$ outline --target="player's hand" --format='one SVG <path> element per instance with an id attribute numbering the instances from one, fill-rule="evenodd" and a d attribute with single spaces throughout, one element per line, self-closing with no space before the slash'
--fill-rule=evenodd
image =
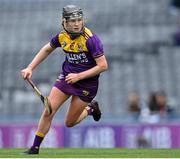
<path id="1" fill-rule="evenodd" d="M 80 80 L 78 73 L 70 73 L 65 77 L 65 81 L 70 84 L 73 84 Z"/>
<path id="2" fill-rule="evenodd" d="M 22 70 L 21 71 L 21 75 L 24 80 L 28 79 L 32 77 L 32 70 L 31 69 L 27 67 L 28 68 L 26 68 Z"/>

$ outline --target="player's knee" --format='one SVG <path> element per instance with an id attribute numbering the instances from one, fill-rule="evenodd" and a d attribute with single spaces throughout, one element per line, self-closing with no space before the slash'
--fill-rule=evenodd
<path id="1" fill-rule="evenodd" d="M 66 127 L 72 127 L 76 124 L 75 123 L 69 120 L 66 120 L 65 123 Z"/>
<path id="2" fill-rule="evenodd" d="M 52 119 L 55 113 L 53 110 L 51 114 L 49 114 L 49 113 L 45 108 L 43 115 L 44 118 L 47 118 Z"/>

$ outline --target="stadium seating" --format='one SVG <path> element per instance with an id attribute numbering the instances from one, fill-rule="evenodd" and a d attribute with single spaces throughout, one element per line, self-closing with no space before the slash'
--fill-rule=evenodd
<path id="1" fill-rule="evenodd" d="M 153 43 L 168 41 L 172 34 L 176 28 L 176 21 L 174 16 L 170 13 L 169 0 L 114 0 L 110 2 L 110 0 L 97 0 L 86 1 L 78 0 L 75 2 L 85 9 L 85 17 L 87 20 L 87 26 L 91 28 L 99 35 L 103 42 L 106 55 L 107 55 L 110 68 L 106 73 L 102 74 L 100 79 L 101 83 L 97 97 L 102 106 L 103 112 L 106 116 L 121 115 L 127 112 L 127 99 L 128 93 L 134 90 L 139 91 L 142 97 L 146 98 L 150 91 L 162 89 L 166 91 L 169 97 L 177 98 L 177 103 L 180 103 L 180 77 L 179 73 L 180 69 L 179 60 L 180 56 L 178 47 L 159 45 L 155 49 Z M 27 116 L 38 117 L 41 112 L 41 107 L 37 107 L 40 102 L 34 95 L 32 91 L 20 77 L 20 70 L 28 64 L 43 44 L 47 43 L 53 35 L 59 31 L 60 25 L 61 11 L 62 7 L 74 1 L 58 0 L 46 0 L 46 4 L 39 0 L 29 0 L 25 1 L 19 0 L 0 0 L 0 51 L 0 75 L 1 80 L 0 85 L 1 90 L 0 99 L 2 106 L 0 106 L 0 117 L 9 115 L 9 119 L 13 119 L 20 116 Z M 44 84 L 42 88 L 45 87 L 50 88 L 53 84 L 60 70 L 60 65 L 64 59 L 62 51 L 58 48 L 54 54 L 50 55 L 49 59 L 44 62 L 34 73 L 33 78 L 38 85 Z M 45 94 L 50 93 L 46 90 Z M 180 108 L 177 107 L 179 113 Z M 67 108 L 63 108 L 63 112 Z"/>

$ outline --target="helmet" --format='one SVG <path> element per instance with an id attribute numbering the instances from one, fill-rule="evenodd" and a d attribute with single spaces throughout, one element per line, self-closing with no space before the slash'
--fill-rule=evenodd
<path id="1" fill-rule="evenodd" d="M 83 17 L 83 13 L 81 8 L 77 6 L 73 5 L 68 5 L 63 8 L 63 13 L 62 14 L 63 18 L 65 18 L 67 20 L 71 19 L 82 18 Z"/>
<path id="2" fill-rule="evenodd" d="M 71 32 L 66 29 L 64 25 L 64 20 L 66 21 L 75 19 L 79 18 L 83 18 L 83 13 L 81 8 L 77 6 L 73 5 L 68 5 L 63 8 L 62 18 L 64 19 L 62 23 L 62 25 L 65 31 L 69 34 L 72 39 L 74 39 L 79 36 L 83 34 L 84 30 L 84 23 L 83 25 L 80 32 L 76 33 L 77 32 Z"/>

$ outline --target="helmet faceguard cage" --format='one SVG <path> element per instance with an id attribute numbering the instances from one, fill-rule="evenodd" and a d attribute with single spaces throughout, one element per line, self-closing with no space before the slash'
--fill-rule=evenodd
<path id="1" fill-rule="evenodd" d="M 68 5 L 64 7 L 63 10 L 62 16 L 66 23 L 68 20 L 80 19 L 78 18 L 83 18 L 83 12 L 81 8 L 77 6 L 73 5 Z M 84 29 L 84 24 L 82 27 L 81 31 L 77 33 L 75 32 L 71 32 L 69 31 L 65 28 L 63 22 L 62 24 L 64 29 L 73 39 L 79 36 L 83 33 Z"/>

